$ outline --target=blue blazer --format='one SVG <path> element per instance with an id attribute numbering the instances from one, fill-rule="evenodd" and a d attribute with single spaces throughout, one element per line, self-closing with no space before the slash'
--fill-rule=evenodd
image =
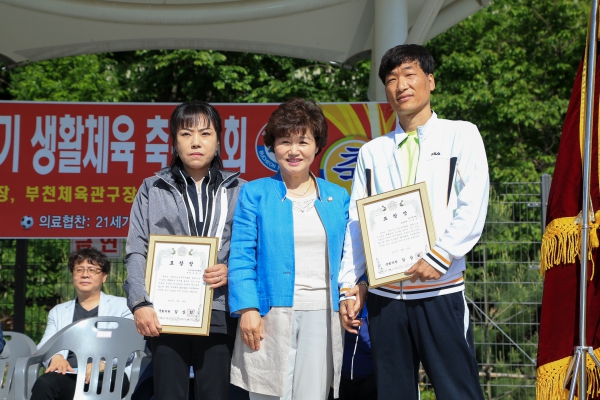
<path id="1" fill-rule="evenodd" d="M 294 231 L 293 224 L 292 201 L 286 198 L 286 187 L 279 172 L 273 177 L 260 179 L 247 183 L 241 188 L 234 216 L 228 270 L 229 300 L 230 312 L 234 317 L 241 309 L 256 308 L 263 317 L 274 306 L 289 307 L 293 306 L 295 274 Z M 326 232 L 330 274 L 330 284 L 333 309 L 339 311 L 338 277 L 343 248 L 343 244 L 348 215 L 349 196 L 346 190 L 339 186 L 316 177 L 317 187 L 317 197 L 315 205 Z"/>

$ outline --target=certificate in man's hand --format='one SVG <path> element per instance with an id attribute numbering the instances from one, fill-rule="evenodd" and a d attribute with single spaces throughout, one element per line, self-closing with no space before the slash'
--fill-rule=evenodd
<path id="1" fill-rule="evenodd" d="M 357 207 L 365 255 L 367 273 L 370 287 L 377 287 L 411 278 L 405 273 L 434 246 L 436 238 L 425 182 L 417 184 L 358 200 Z"/>
<path id="2" fill-rule="evenodd" d="M 146 271 L 146 286 L 150 298 L 162 327 L 162 333 L 173 333 L 203 335 L 209 335 L 210 320 L 212 304 L 212 291 L 203 279 L 205 269 L 217 262 L 218 238 L 210 237 L 181 236 L 169 235 L 150 235 Z"/>

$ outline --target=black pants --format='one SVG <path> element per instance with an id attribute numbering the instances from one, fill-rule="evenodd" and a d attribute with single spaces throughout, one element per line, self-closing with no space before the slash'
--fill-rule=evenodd
<path id="1" fill-rule="evenodd" d="M 371 339 L 373 364 L 377 383 L 378 398 L 384 400 L 402 397 L 407 400 L 418 399 L 418 377 L 419 361 L 423 364 L 426 373 L 431 382 L 438 400 L 484 400 L 478 377 L 478 366 L 475 356 L 471 321 L 465 304 L 463 292 L 429 298 L 416 300 L 395 300 L 370 293 L 367 302 L 369 313 L 369 331 Z"/>
<path id="2" fill-rule="evenodd" d="M 154 395 L 154 390 L 153 383 L 154 379 L 152 377 L 147 379 L 141 384 L 137 387 L 135 391 L 132 395 L 131 400 L 152 400 Z M 236 386 L 229 384 L 229 395 L 228 400 L 249 400 L 249 393 L 245 390 Z M 195 400 L 194 395 L 194 385 L 192 380 L 190 378 L 189 400 Z"/>
<path id="3" fill-rule="evenodd" d="M 154 376 L 154 390 L 155 400 L 188 400 L 190 367 L 193 366 L 195 376 L 194 383 L 194 394 L 195 400 L 223 400 L 228 398 L 229 392 L 230 367 L 234 341 L 232 336 L 214 333 L 209 336 L 177 335 L 162 334 L 158 337 L 150 339 L 153 360 Z"/>
<path id="4" fill-rule="evenodd" d="M 342 378 L 340 382 L 339 391 L 339 396 L 338 400 L 377 400 L 377 392 L 376 383 L 374 375 L 370 375 L 362 379 L 351 380 Z M 334 400 L 333 393 L 333 389 L 331 389 L 328 400 Z"/>
<path id="5" fill-rule="evenodd" d="M 33 386 L 31 400 L 73 400 L 75 394 L 77 374 L 64 374 L 52 372 L 50 373 L 45 373 L 38 377 Z M 124 377 L 123 385 L 121 393 L 123 398 L 127 394 L 129 387 L 129 381 L 126 375 Z M 113 370 L 110 391 L 114 390 L 114 384 L 116 376 L 116 370 Z M 100 390 L 103 380 L 103 373 L 100 373 L 98 381 L 98 387 Z M 84 385 L 84 391 L 87 391 L 89 385 Z"/>

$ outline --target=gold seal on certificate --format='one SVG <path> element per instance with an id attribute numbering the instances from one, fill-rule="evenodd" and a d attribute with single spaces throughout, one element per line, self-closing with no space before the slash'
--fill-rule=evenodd
<path id="1" fill-rule="evenodd" d="M 181 236 L 169 235 L 150 235 L 148 250 L 145 280 L 148 293 L 162 327 L 162 333 L 192 334 L 205 336 L 209 334 L 213 292 L 203 279 L 206 268 L 215 264 L 217 260 L 218 238 L 210 237 Z"/>
<path id="2" fill-rule="evenodd" d="M 428 197 L 425 182 L 417 184 L 358 200 L 357 207 L 365 255 L 366 269 L 370 287 L 377 287 L 411 278 L 405 273 L 434 246 L 436 236 Z"/>

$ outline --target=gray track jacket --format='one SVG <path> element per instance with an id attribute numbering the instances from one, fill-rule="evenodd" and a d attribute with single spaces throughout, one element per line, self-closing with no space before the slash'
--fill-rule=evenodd
<path id="1" fill-rule="evenodd" d="M 171 167 L 165 167 L 154 176 L 145 179 L 138 191 L 131 210 L 129 231 L 127 242 L 125 263 L 128 275 L 123 285 L 127 296 L 127 305 L 132 310 L 137 305 L 143 302 L 150 302 L 145 285 L 145 272 L 148 243 L 150 234 L 175 235 L 191 235 L 188 214 L 183 197 L 187 192 L 180 192 L 174 178 Z M 228 264 L 232 224 L 233 217 L 240 188 L 245 181 L 238 178 L 239 174 L 226 171 L 220 171 L 222 180 L 215 191 L 208 236 L 219 237 L 218 263 Z M 214 290 L 212 308 L 216 310 L 227 311 L 227 285 Z"/>

